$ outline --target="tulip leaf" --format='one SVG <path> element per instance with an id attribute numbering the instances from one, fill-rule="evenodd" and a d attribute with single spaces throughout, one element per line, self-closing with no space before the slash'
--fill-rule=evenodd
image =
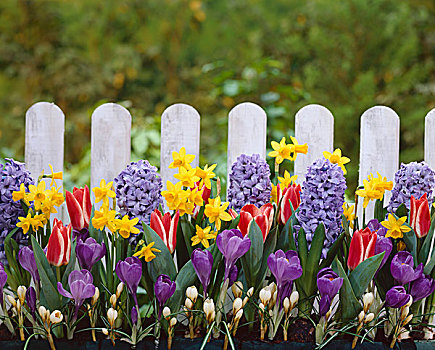
<path id="1" fill-rule="evenodd" d="M 156 257 L 148 263 L 148 270 L 151 277 L 154 282 L 160 274 L 165 274 L 169 276 L 173 281 L 177 274 L 176 268 L 174 263 L 173 258 L 170 252 L 158 234 L 153 230 L 147 224 L 143 223 L 144 234 L 144 238 L 147 244 L 155 243 L 153 247 L 158 249 L 161 251 L 155 253 Z"/>
<path id="2" fill-rule="evenodd" d="M 179 272 L 175 280 L 176 284 L 176 289 L 173 295 L 169 300 L 169 304 L 168 305 L 171 310 L 178 310 L 180 307 L 187 288 L 188 287 L 194 284 L 197 278 L 197 277 L 192 263 L 190 259 L 183 267 Z"/>
<path id="3" fill-rule="evenodd" d="M 367 259 L 362 262 L 351 272 L 349 276 L 349 280 L 353 289 L 354 294 L 357 298 L 361 297 L 364 292 L 367 288 L 369 284 L 373 279 L 375 274 L 379 267 L 386 252 L 381 253 Z"/>
<path id="4" fill-rule="evenodd" d="M 192 253 L 193 250 L 191 238 L 195 235 L 196 230 L 194 226 L 189 222 L 187 216 L 184 215 L 180 217 L 179 222 L 181 226 L 182 232 L 187 250 L 188 256 L 190 257 Z"/>
<path id="5" fill-rule="evenodd" d="M 345 232 L 342 232 L 339 237 L 335 240 L 332 246 L 328 250 L 326 258 L 322 261 L 320 265 L 320 269 L 327 267 L 329 267 L 332 262 L 337 254 L 340 248 L 345 237 Z"/>
<path id="6" fill-rule="evenodd" d="M 355 296 L 352 286 L 346 274 L 340 261 L 336 258 L 332 265 L 333 270 L 343 279 L 343 284 L 339 292 L 339 296 L 340 302 L 339 306 L 342 320 L 350 320 L 355 318 L 358 314 L 362 308 L 361 304 Z"/>
<path id="7" fill-rule="evenodd" d="M 395 215 L 399 218 L 404 216 L 408 216 L 408 210 L 405 204 L 403 202 L 402 205 L 401 203 L 397 209 L 396 208 Z"/>
<path id="8" fill-rule="evenodd" d="M 323 223 L 320 223 L 317 227 L 314 233 L 310 248 L 305 266 L 303 273 L 306 286 L 307 296 L 309 297 L 315 294 L 316 290 L 316 282 L 317 274 L 319 270 L 319 266 L 320 260 L 322 256 L 322 250 L 324 245 L 325 235 L 325 228 Z"/>
<path id="9" fill-rule="evenodd" d="M 62 283 L 64 286 L 68 284 L 68 277 L 71 272 L 75 269 L 76 261 L 76 244 L 77 242 L 75 238 L 71 245 L 71 254 L 70 259 L 63 275 L 62 279 Z"/>
<path id="10" fill-rule="evenodd" d="M 183 231 L 181 227 L 181 221 L 183 220 L 179 220 L 178 223 L 176 230 L 176 253 L 177 263 L 179 267 L 180 267 L 184 266 L 186 262 L 190 260 L 189 249 L 188 251 L 184 237 Z"/>
<path id="11" fill-rule="evenodd" d="M 257 275 L 259 272 L 261 267 L 263 254 L 263 237 L 262 232 L 255 220 L 252 220 L 250 226 L 248 236 L 251 240 L 251 244 L 250 248 L 247 253 L 242 256 L 240 260 L 242 264 L 243 270 L 245 274 L 246 280 L 249 286 L 254 286 L 256 282 Z"/>
<path id="12" fill-rule="evenodd" d="M 435 228 L 435 216 L 434 214 L 431 218 L 431 224 L 428 233 L 424 239 L 424 241 L 419 252 L 418 253 L 418 263 L 421 263 L 426 264 L 430 250 L 431 243 L 432 241 Z"/>
<path id="13" fill-rule="evenodd" d="M 256 278 L 256 285 L 247 285 L 248 289 L 253 286 L 255 290 L 254 294 L 256 294 L 257 289 L 261 288 L 267 272 L 268 270 L 267 260 L 270 254 L 274 252 L 276 246 L 277 236 L 277 226 L 270 231 L 268 235 L 264 244 L 262 261 L 261 263 L 261 267 Z"/>
<path id="14" fill-rule="evenodd" d="M 41 296 L 40 300 L 42 304 L 51 310 L 61 309 L 61 300 L 60 295 L 57 288 L 57 281 L 53 270 L 47 259 L 45 254 L 41 247 L 32 234 L 31 241 L 36 263 L 40 277 L 42 287 L 40 292 Z"/>
<path id="15" fill-rule="evenodd" d="M 298 253 L 302 268 L 303 268 L 304 271 L 306 267 L 306 263 L 308 255 L 308 246 L 307 244 L 305 231 L 301 228 L 300 228 L 297 239 L 298 241 Z"/>
<path id="16" fill-rule="evenodd" d="M 413 257 L 415 266 L 417 266 L 417 261 L 418 263 L 417 256 L 417 239 L 415 234 L 413 230 L 411 228 L 411 231 L 403 233 L 403 239 L 405 243 L 408 250 L 409 250 Z M 406 223 L 404 225 L 409 226 Z"/>
<path id="17" fill-rule="evenodd" d="M 431 274 L 434 268 L 435 264 L 435 249 L 434 249 L 431 255 L 431 257 L 428 264 L 425 266 L 424 267 L 424 274 L 428 275 L 432 275 Z"/>
<path id="18" fill-rule="evenodd" d="M 240 215 L 239 215 L 234 219 L 233 219 L 228 229 L 236 229 L 239 223 L 240 219 Z"/>

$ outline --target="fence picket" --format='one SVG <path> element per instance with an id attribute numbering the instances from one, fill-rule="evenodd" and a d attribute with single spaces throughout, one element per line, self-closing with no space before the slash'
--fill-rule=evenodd
<path id="1" fill-rule="evenodd" d="M 295 162 L 295 174 L 299 176 L 297 182 L 301 184 L 305 178 L 305 174 L 308 167 L 315 161 L 323 156 L 323 152 L 326 151 L 333 152 L 334 122 L 334 118 L 331 112 L 326 107 L 315 104 L 310 104 L 302 108 L 296 113 L 295 120 L 295 136 L 300 144 L 308 143 L 308 153 L 305 155 L 298 155 L 298 156 Z"/>
<path id="2" fill-rule="evenodd" d="M 189 105 L 180 103 L 169 106 L 163 113 L 161 120 L 161 153 L 160 172 L 162 179 L 164 189 L 168 180 L 174 183 L 179 181 L 172 176 L 178 172 L 178 169 L 169 169 L 169 166 L 172 161 L 172 152 L 179 152 L 181 147 L 185 147 L 186 153 L 196 155 L 191 167 L 198 167 L 199 161 L 200 127 L 200 116 L 196 109 Z"/>
<path id="3" fill-rule="evenodd" d="M 106 103 L 96 108 L 92 115 L 91 136 L 91 188 L 98 186 L 103 178 L 107 183 L 113 180 L 118 174 L 123 169 L 129 164 L 131 151 L 131 116 L 128 110 L 120 105 L 113 103 Z M 91 189 L 92 200 L 94 195 Z"/>
<path id="4" fill-rule="evenodd" d="M 399 162 L 399 138 L 400 122 L 399 117 L 394 110 L 385 106 L 376 106 L 367 110 L 362 114 L 361 119 L 360 152 L 359 186 L 363 184 L 363 180 L 367 178 L 371 172 L 375 177 L 377 172 L 390 181 L 394 181 L 394 173 L 398 170 Z M 371 200 L 366 210 L 366 222 L 373 218 L 374 204 Z M 391 196 L 390 191 L 386 191 L 384 202 L 386 206 Z M 362 198 L 358 206 L 358 216 L 362 219 Z"/>
<path id="5" fill-rule="evenodd" d="M 426 163 L 433 169 L 435 169 L 435 108 L 428 112 L 425 118 L 425 125 L 424 148 L 424 158 Z"/>

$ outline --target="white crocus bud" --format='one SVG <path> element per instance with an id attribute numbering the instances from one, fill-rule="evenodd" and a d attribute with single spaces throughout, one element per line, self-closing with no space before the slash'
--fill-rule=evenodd
<path id="1" fill-rule="evenodd" d="M 102 332 L 104 335 L 108 335 L 109 333 L 107 328 L 102 328 Z"/>
<path id="2" fill-rule="evenodd" d="M 27 290 L 25 286 L 19 286 L 17 289 L 17 293 L 19 300 L 22 306 L 25 302 L 26 290 Z"/>
<path id="3" fill-rule="evenodd" d="M 94 305 L 95 305 L 95 304 L 98 300 L 100 295 L 99 290 L 99 288 L 97 287 L 95 287 L 95 291 L 94 296 L 92 296 L 91 300 L 91 304 Z"/>
<path id="4" fill-rule="evenodd" d="M 243 300 L 243 302 L 242 306 L 244 307 L 247 303 L 249 301 L 249 297 L 246 296 Z"/>
<path id="5" fill-rule="evenodd" d="M 410 307 L 412 305 L 413 301 L 412 295 L 411 297 L 410 295 L 410 299 L 407 304 L 404 305 L 404 307 Z"/>
<path id="6" fill-rule="evenodd" d="M 46 310 L 44 318 L 47 323 L 50 321 L 50 311 L 48 310 Z"/>
<path id="7" fill-rule="evenodd" d="M 113 328 L 115 321 L 118 316 L 118 312 L 115 309 L 111 308 L 107 311 L 107 315 L 108 321 L 111 327 Z"/>
<path id="8" fill-rule="evenodd" d="M 275 291 L 272 296 L 270 303 L 270 308 L 274 307 L 275 303 L 276 305 L 277 297 L 277 291 Z"/>
<path id="9" fill-rule="evenodd" d="M 364 311 L 361 311 L 358 316 L 358 322 L 361 323 L 362 323 L 365 317 L 365 315 Z"/>
<path id="10" fill-rule="evenodd" d="M 243 306 L 243 302 L 241 298 L 236 298 L 233 303 L 233 307 L 232 310 L 234 316 Z"/>
<path id="11" fill-rule="evenodd" d="M 17 299 L 16 306 L 15 306 L 18 314 L 19 313 L 21 312 L 21 304 L 20 299 Z"/>
<path id="12" fill-rule="evenodd" d="M 170 323 L 170 327 L 174 327 L 176 325 L 177 321 L 177 320 L 174 316 L 172 319 L 171 317 Z"/>
<path id="13" fill-rule="evenodd" d="M 261 303 L 260 302 L 259 307 L 262 312 L 264 312 L 265 307 L 263 303 Z"/>
<path id="14" fill-rule="evenodd" d="M 232 286 L 231 288 L 234 296 L 236 298 L 240 298 L 242 295 L 243 289 L 243 285 L 241 281 L 236 281 Z"/>
<path id="15" fill-rule="evenodd" d="M 272 296 L 273 294 L 277 289 L 277 286 L 275 282 L 271 282 L 273 283 L 270 283 L 268 287 L 271 293 Z"/>
<path id="16" fill-rule="evenodd" d="M 118 300 L 122 292 L 124 287 L 124 283 L 122 282 L 120 282 L 117 287 L 116 292 L 116 297 Z"/>
<path id="17" fill-rule="evenodd" d="M 206 299 L 204 302 L 203 306 L 203 310 L 206 316 L 206 318 L 209 324 L 212 322 L 213 322 L 215 313 L 215 307 L 214 303 L 212 299 Z"/>
<path id="18" fill-rule="evenodd" d="M 7 299 L 10 303 L 12 306 L 16 308 L 17 303 L 16 302 L 14 298 L 15 297 L 10 296 L 12 295 L 7 295 Z"/>
<path id="19" fill-rule="evenodd" d="M 283 301 L 283 307 L 286 314 L 289 312 L 290 308 L 290 302 L 288 297 L 285 297 Z"/>
<path id="20" fill-rule="evenodd" d="M 403 327 L 407 325 L 412 319 L 413 318 L 413 314 L 409 314 L 411 315 L 408 315 L 404 321 L 403 320 L 402 327 Z"/>
<path id="21" fill-rule="evenodd" d="M 408 306 L 406 306 L 402 308 L 401 313 L 401 320 L 404 320 L 408 315 L 410 310 Z"/>
<path id="22" fill-rule="evenodd" d="M 364 294 L 363 299 L 364 312 L 367 313 L 374 300 L 374 297 L 373 293 L 369 292 L 369 293 Z"/>
<path id="23" fill-rule="evenodd" d="M 296 305 L 297 304 L 299 299 L 299 295 L 298 291 L 293 291 L 290 296 L 290 308 L 293 309 Z"/>
<path id="24" fill-rule="evenodd" d="M 116 294 L 112 294 L 109 301 L 111 302 L 109 303 L 113 306 L 111 307 L 114 308 L 116 307 L 117 298 Z"/>
<path id="25" fill-rule="evenodd" d="M 45 307 L 41 305 L 38 310 L 40 316 L 43 321 L 45 321 L 45 317 L 46 311 L 47 311 Z"/>
<path id="26" fill-rule="evenodd" d="M 374 318 L 374 313 L 369 313 L 368 315 L 367 313 L 366 319 L 365 317 L 364 323 L 368 323 L 372 321 Z"/>
<path id="27" fill-rule="evenodd" d="M 51 323 L 54 324 L 56 324 L 62 322 L 63 318 L 61 311 L 57 310 L 56 310 L 51 313 L 49 318 Z"/>
<path id="28" fill-rule="evenodd" d="M 187 309 L 192 310 L 193 308 L 193 303 L 190 298 L 186 298 L 185 302 L 185 306 Z"/>
<path id="29" fill-rule="evenodd" d="M 189 298 L 194 304 L 196 301 L 198 296 L 198 292 L 196 287 L 195 286 L 191 286 L 186 289 L 186 294 L 187 298 Z"/>
<path id="30" fill-rule="evenodd" d="M 234 321 L 239 321 L 241 318 L 243 314 L 243 309 L 239 309 L 234 318 L 236 320 Z"/>
<path id="31" fill-rule="evenodd" d="M 247 294 L 246 294 L 248 298 L 251 298 L 254 292 L 254 287 L 252 287 L 248 289 Z"/>
<path id="32" fill-rule="evenodd" d="M 171 313 L 171 312 L 170 308 L 166 306 L 166 308 L 165 306 L 162 312 L 163 317 L 166 319 L 168 318 L 168 317 Z"/>
<path id="33" fill-rule="evenodd" d="M 260 291 L 259 295 L 260 301 L 265 305 L 267 305 L 269 302 L 271 298 L 271 294 L 270 290 L 264 289 L 264 288 Z"/>

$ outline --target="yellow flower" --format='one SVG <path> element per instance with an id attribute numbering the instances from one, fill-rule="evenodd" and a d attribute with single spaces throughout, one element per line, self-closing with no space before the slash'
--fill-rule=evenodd
<path id="1" fill-rule="evenodd" d="M 50 170 L 51 170 L 51 174 L 47 176 L 47 177 L 52 179 L 50 183 L 50 187 L 52 187 L 55 182 L 56 179 L 58 179 L 62 180 L 63 178 L 63 172 L 54 172 L 51 164 L 49 164 Z"/>
<path id="2" fill-rule="evenodd" d="M 277 186 L 272 184 L 271 196 L 271 200 L 276 203 L 277 203 Z"/>
<path id="3" fill-rule="evenodd" d="M 195 182 L 199 181 L 199 177 L 195 175 L 196 171 L 196 169 L 192 169 L 188 170 L 182 167 L 179 168 L 179 173 L 174 175 L 175 178 L 181 181 L 183 186 L 191 188 L 195 186 Z"/>
<path id="4" fill-rule="evenodd" d="M 188 202 L 186 198 L 181 202 L 180 202 L 176 208 L 173 210 L 178 210 L 180 215 L 181 216 L 183 216 L 185 214 L 192 215 L 193 213 L 194 208 L 194 204 L 190 202 Z"/>
<path id="5" fill-rule="evenodd" d="M 214 164 L 209 167 L 208 165 L 209 164 L 205 165 L 204 170 L 199 167 L 196 168 L 196 173 L 195 175 L 202 179 L 201 180 L 200 186 L 201 188 L 203 184 L 207 187 L 205 188 L 211 189 L 211 182 L 210 180 L 214 178 L 216 176 L 214 172 L 212 171 L 216 168 L 216 164 Z"/>
<path id="6" fill-rule="evenodd" d="M 173 161 L 169 166 L 169 168 L 184 168 L 187 170 L 193 169 L 192 168 L 190 164 L 194 159 L 195 155 L 186 154 L 186 150 L 183 146 L 178 153 L 174 151 L 175 152 L 172 152 Z"/>
<path id="7" fill-rule="evenodd" d="M 116 231 L 116 221 L 115 217 L 116 215 L 116 211 L 114 210 L 109 210 L 108 205 L 103 204 L 100 210 L 98 211 L 96 210 L 92 219 L 92 224 L 94 228 L 101 230 L 103 230 L 105 226 L 113 233 Z"/>
<path id="8" fill-rule="evenodd" d="M 182 190 L 182 184 L 183 183 L 179 182 L 174 185 L 168 179 L 167 184 L 167 190 L 161 192 L 162 196 L 165 198 L 166 202 L 167 205 L 170 210 L 174 210 L 178 207 L 182 200 L 186 197 L 186 193 Z"/>
<path id="9" fill-rule="evenodd" d="M 354 211 L 355 207 L 355 205 L 353 205 L 349 206 L 347 202 L 343 203 L 343 214 L 349 223 L 350 228 L 354 229 L 354 225 L 353 225 L 356 215 Z"/>
<path id="10" fill-rule="evenodd" d="M 26 197 L 26 191 L 24 183 L 21 183 L 20 186 L 20 190 L 18 191 L 14 191 L 12 195 L 12 199 L 15 201 L 18 201 L 22 199 L 24 200 Z"/>
<path id="11" fill-rule="evenodd" d="M 92 189 L 95 195 L 95 203 L 99 203 L 102 199 L 103 203 L 108 203 L 108 197 L 113 198 L 116 196 L 115 192 L 111 190 L 112 184 L 113 186 L 113 181 L 110 182 L 106 184 L 105 180 L 103 178 L 100 182 L 100 187 L 96 187 Z"/>
<path id="12" fill-rule="evenodd" d="M 406 243 L 405 245 L 404 241 L 400 240 L 397 244 L 397 251 L 402 251 L 406 249 Z"/>
<path id="13" fill-rule="evenodd" d="M 388 216 L 388 220 L 384 221 L 381 222 L 381 225 L 388 229 L 387 233 L 384 237 L 391 237 L 395 239 L 399 238 L 403 238 L 403 233 L 405 233 L 411 231 L 410 227 L 404 224 L 407 218 L 406 216 L 396 219 L 394 215 L 390 213 Z"/>
<path id="14" fill-rule="evenodd" d="M 196 225 L 196 235 L 191 238 L 192 242 L 192 246 L 194 246 L 200 243 L 206 248 L 207 248 L 209 247 L 209 243 L 208 239 L 214 239 L 216 236 L 212 233 L 210 233 L 211 228 L 212 227 L 208 226 L 204 229 L 203 230 L 200 226 Z"/>
<path id="15" fill-rule="evenodd" d="M 31 217 L 31 213 L 29 212 L 26 217 L 18 217 L 19 221 L 16 225 L 18 227 L 22 228 L 24 235 L 25 233 L 26 235 L 29 230 L 31 225 L 31 221 L 34 219 Z"/>
<path id="16" fill-rule="evenodd" d="M 393 185 L 391 181 L 389 182 L 385 177 L 383 178 L 378 172 L 378 178 L 376 178 L 371 174 L 369 175 L 368 180 L 363 180 L 364 189 L 357 190 L 355 193 L 357 195 L 364 198 L 363 207 L 366 208 L 370 200 L 375 200 L 377 199 L 382 200 L 385 190 L 391 190 Z"/>
<path id="17" fill-rule="evenodd" d="M 377 171 L 378 178 L 374 178 L 372 174 L 369 175 L 369 180 L 370 178 L 373 182 L 374 180 L 374 187 L 379 190 L 382 191 L 382 197 L 386 189 L 387 190 L 392 190 L 393 186 L 393 182 L 392 181 L 388 181 L 386 177 L 382 177 Z M 382 199 L 382 198 L 383 197 L 379 198 Z"/>
<path id="18" fill-rule="evenodd" d="M 42 201 L 41 209 L 46 219 L 49 219 L 52 213 L 57 213 L 57 211 L 54 207 L 54 202 L 48 199 L 46 199 L 43 203 Z"/>
<path id="19" fill-rule="evenodd" d="M 36 209 L 36 206 L 40 206 L 42 201 L 44 201 L 46 197 L 46 185 L 44 181 L 41 181 L 37 186 L 33 185 L 29 185 L 29 193 L 27 197 L 28 201 L 34 201 L 35 207 L 35 211 L 39 209 Z"/>
<path id="20" fill-rule="evenodd" d="M 32 224 L 34 230 L 36 231 L 38 227 L 43 227 L 48 221 L 47 217 L 43 214 L 37 214 L 39 215 L 35 215 L 34 218 L 35 222 L 33 223 Z"/>
<path id="21" fill-rule="evenodd" d="M 194 204 L 200 207 L 203 205 L 204 201 L 202 197 L 204 190 L 199 190 L 196 186 L 193 190 L 189 189 L 184 192 L 187 194 L 187 198 L 189 202 Z"/>
<path id="22" fill-rule="evenodd" d="M 120 235 L 124 238 L 126 239 L 130 237 L 130 234 L 139 234 L 140 230 L 134 225 L 137 225 L 139 221 L 139 218 L 134 218 L 130 220 L 128 215 L 124 215 L 122 219 L 115 219 L 116 226 Z"/>
<path id="23" fill-rule="evenodd" d="M 269 156 L 273 158 L 276 158 L 275 161 L 277 164 L 281 164 L 285 159 L 290 159 L 290 154 L 294 151 L 294 147 L 291 145 L 286 144 L 286 139 L 284 136 L 278 144 L 276 141 L 271 141 L 271 145 L 274 151 L 269 152 Z"/>
<path id="24" fill-rule="evenodd" d="M 153 260 L 156 256 L 154 253 L 155 252 L 162 252 L 158 249 L 153 247 L 155 243 L 156 242 L 151 242 L 150 244 L 146 246 L 144 244 L 141 249 L 135 253 L 133 255 L 138 257 L 139 259 L 143 257 L 144 257 L 146 262 L 149 262 Z"/>
<path id="25" fill-rule="evenodd" d="M 293 144 L 290 144 L 293 150 L 292 152 L 293 154 L 290 158 L 290 160 L 295 161 L 298 153 L 307 154 L 308 150 L 308 146 L 306 143 L 302 145 L 299 145 L 299 144 L 295 137 L 291 136 L 290 137 Z"/>
<path id="26" fill-rule="evenodd" d="M 282 190 L 288 187 L 297 180 L 298 176 L 296 175 L 290 176 L 290 173 L 286 170 L 285 169 L 284 177 L 278 177 L 278 180 L 280 184 L 280 187 Z"/>
<path id="27" fill-rule="evenodd" d="M 204 212 L 211 224 L 215 222 L 216 230 L 219 231 L 221 226 L 221 220 L 226 221 L 231 221 L 232 219 L 231 215 L 225 211 L 229 207 L 229 202 L 223 203 L 221 207 L 221 201 L 219 197 L 213 199 L 209 199 L 209 204 L 206 204 Z"/>
<path id="28" fill-rule="evenodd" d="M 332 154 L 330 152 L 324 151 L 323 153 L 324 157 L 330 161 L 332 163 L 338 164 L 341 168 L 343 170 L 343 174 L 346 176 L 347 172 L 344 165 L 350 162 L 350 160 L 348 157 L 342 156 L 342 152 L 340 148 L 336 148 Z"/>
<path id="29" fill-rule="evenodd" d="M 49 197 L 50 201 L 52 201 L 54 205 L 59 206 L 61 206 L 65 199 L 63 193 L 59 192 L 59 190 L 61 189 L 54 186 L 47 191 L 47 196 Z"/>

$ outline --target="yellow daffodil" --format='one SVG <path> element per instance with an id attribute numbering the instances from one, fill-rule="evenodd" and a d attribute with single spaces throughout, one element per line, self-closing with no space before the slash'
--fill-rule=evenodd
<path id="1" fill-rule="evenodd" d="M 32 217 L 32 215 L 31 211 L 29 211 L 26 217 L 19 217 L 19 222 L 15 225 L 18 227 L 22 228 L 24 234 L 27 234 L 31 226 L 35 233 L 38 228 L 43 226 L 40 220 L 37 218 Z"/>
<path id="2" fill-rule="evenodd" d="M 199 177 L 195 175 L 196 171 L 196 169 L 192 169 L 188 170 L 182 167 L 179 168 L 179 173 L 174 175 L 176 179 L 180 180 L 183 186 L 191 188 L 195 186 L 195 182 L 199 181 Z"/>
<path id="3" fill-rule="evenodd" d="M 219 197 L 213 199 L 209 199 L 209 204 L 206 204 L 205 208 L 204 213 L 211 223 L 215 222 L 216 230 L 219 231 L 221 227 L 221 220 L 226 221 L 231 221 L 232 219 L 231 215 L 225 211 L 229 207 L 229 202 L 223 203 L 221 206 L 221 201 Z"/>
<path id="4" fill-rule="evenodd" d="M 402 251 L 406 249 L 406 243 L 405 245 L 404 241 L 400 240 L 397 244 L 397 251 Z"/>
<path id="5" fill-rule="evenodd" d="M 393 182 L 392 181 L 388 181 L 386 177 L 382 177 L 377 171 L 378 178 L 373 178 L 375 177 L 371 174 L 369 175 L 369 179 L 372 181 L 374 181 L 374 187 L 382 192 L 382 195 L 380 199 L 384 198 L 382 197 L 385 191 L 388 190 L 392 190 L 393 186 Z"/>
<path id="6" fill-rule="evenodd" d="M 271 196 L 271 200 L 276 203 L 277 203 L 277 186 L 272 184 Z"/>
<path id="7" fill-rule="evenodd" d="M 41 181 L 37 186 L 33 185 L 29 185 L 29 193 L 27 197 L 29 201 L 39 202 L 40 203 L 45 200 L 46 196 L 46 185 L 44 181 Z"/>
<path id="8" fill-rule="evenodd" d="M 384 221 L 381 222 L 381 225 L 388 229 L 387 233 L 384 237 L 390 237 L 394 239 L 401 238 L 403 238 L 403 233 L 405 233 L 411 231 L 410 227 L 404 224 L 407 218 L 406 216 L 396 219 L 394 215 L 390 213 L 388 216 L 388 220 Z"/>
<path id="9" fill-rule="evenodd" d="M 207 187 L 205 188 L 211 189 L 211 182 L 210 180 L 214 178 L 216 176 L 214 172 L 212 171 L 216 168 L 216 164 L 214 164 L 209 167 L 208 165 L 209 164 L 205 165 L 204 170 L 199 167 L 196 168 L 196 173 L 195 175 L 202 179 L 201 180 L 200 186 L 201 188 L 203 184 Z"/>
<path id="10" fill-rule="evenodd" d="M 103 203 L 107 203 L 109 202 L 109 198 L 113 198 L 116 196 L 115 192 L 111 190 L 112 184 L 113 186 L 113 181 L 110 182 L 106 184 L 106 182 L 103 178 L 100 182 L 100 187 L 96 187 L 92 189 L 95 195 L 95 203 L 97 203 L 101 201 L 103 201 Z"/>
<path id="11" fill-rule="evenodd" d="M 50 183 L 50 187 L 52 187 L 55 182 L 56 179 L 58 179 L 62 180 L 63 178 L 63 172 L 54 172 L 51 164 L 49 164 L 50 170 L 51 170 L 51 174 L 46 176 L 47 178 L 51 178 L 52 179 Z"/>
<path id="12" fill-rule="evenodd" d="M 97 209 L 94 213 L 94 217 L 92 219 L 92 223 L 93 227 L 97 229 L 102 230 L 106 227 L 113 233 L 116 231 L 116 221 L 115 217 L 116 215 L 116 211 L 114 210 L 109 210 L 108 205 L 102 205 L 102 206 L 98 212 Z"/>
<path id="13" fill-rule="evenodd" d="M 273 151 L 269 152 L 269 156 L 276 159 L 275 160 L 276 164 L 280 164 L 286 159 L 290 159 L 290 154 L 294 152 L 294 147 L 290 145 L 286 144 L 286 139 L 284 136 L 278 144 L 276 141 L 272 141 L 271 144 Z"/>
<path id="14" fill-rule="evenodd" d="M 139 259 L 143 257 L 144 257 L 146 262 L 149 262 L 153 260 L 156 256 L 154 253 L 155 252 L 162 252 L 158 249 L 153 247 L 155 243 L 156 242 L 152 242 L 146 246 L 144 244 L 141 249 L 135 253 L 133 255 L 139 258 Z"/>
<path id="15" fill-rule="evenodd" d="M 294 153 L 290 156 L 290 160 L 295 161 L 298 153 L 307 154 L 308 150 L 308 146 L 306 143 L 301 145 L 298 142 L 295 137 L 291 136 L 290 137 L 292 142 L 293 143 L 289 145 L 292 147 L 292 153 Z"/>
<path id="16" fill-rule="evenodd" d="M 280 184 L 280 187 L 282 190 L 288 187 L 297 180 L 298 176 L 296 175 L 290 176 L 290 173 L 286 170 L 285 169 L 284 176 L 285 177 L 278 177 L 278 180 Z"/>
<path id="17" fill-rule="evenodd" d="M 24 183 L 21 183 L 20 186 L 20 190 L 18 191 L 14 191 L 12 194 L 12 198 L 14 201 L 18 201 L 26 198 L 26 191 Z"/>
<path id="18" fill-rule="evenodd" d="M 169 166 L 169 168 L 183 168 L 187 170 L 193 169 L 192 168 L 190 164 L 194 159 L 195 155 L 186 154 L 186 148 L 182 147 L 179 152 L 172 152 L 172 155 L 173 161 Z"/>
<path id="19" fill-rule="evenodd" d="M 336 148 L 332 154 L 330 152 L 324 151 L 323 153 L 324 157 L 330 161 L 332 163 L 338 164 L 341 168 L 343 170 L 343 174 L 346 176 L 347 172 L 344 165 L 350 162 L 350 160 L 348 157 L 342 156 L 342 152 L 340 148 Z"/>
<path id="20" fill-rule="evenodd" d="M 188 203 L 189 202 L 196 205 L 201 207 L 203 205 L 204 201 L 202 197 L 204 190 L 200 190 L 196 187 L 193 189 L 189 189 L 184 192 L 187 194 Z"/>
<path id="21" fill-rule="evenodd" d="M 377 199 L 382 200 L 385 190 L 391 190 L 393 185 L 392 181 L 388 181 L 385 177 L 383 178 L 378 172 L 378 178 L 376 178 L 371 174 L 369 175 L 368 180 L 363 180 L 363 184 L 364 188 L 356 191 L 356 195 L 364 198 L 363 207 L 366 208 L 370 200 L 375 200 Z"/>
<path id="22" fill-rule="evenodd" d="M 343 203 L 343 214 L 349 223 L 350 228 L 354 229 L 354 222 L 356 215 L 354 211 L 355 209 L 355 205 L 353 205 L 349 206 L 347 202 Z"/>
<path id="23" fill-rule="evenodd" d="M 43 203 L 42 201 L 41 209 L 46 219 L 49 219 L 52 213 L 57 213 L 57 211 L 55 207 L 54 206 L 54 202 L 49 199 L 46 199 Z"/>
<path id="24" fill-rule="evenodd" d="M 60 188 L 53 186 L 47 192 L 48 197 L 50 201 L 52 201 L 54 205 L 59 206 L 57 207 L 61 206 L 65 199 L 63 193 L 59 192 Z"/>
<path id="25" fill-rule="evenodd" d="M 128 215 L 124 215 L 122 219 L 115 219 L 115 223 L 119 233 L 122 237 L 126 239 L 130 237 L 130 234 L 139 234 L 140 230 L 136 227 L 135 227 L 138 223 L 139 222 L 139 218 L 134 218 L 130 220 Z"/>
<path id="26" fill-rule="evenodd" d="M 188 202 L 186 198 L 182 200 L 174 210 L 178 210 L 180 215 L 181 216 L 185 215 L 183 214 L 192 215 L 193 214 L 194 206 L 194 204 L 190 202 Z"/>
<path id="27" fill-rule="evenodd" d="M 34 216 L 34 223 L 32 223 L 33 228 L 35 232 L 39 227 L 43 227 L 46 223 L 47 225 L 48 220 L 45 214 L 39 214 Z"/>
<path id="28" fill-rule="evenodd" d="M 174 185 L 168 179 L 167 184 L 167 190 L 161 192 L 162 196 L 165 198 L 167 206 L 171 210 L 175 210 L 186 196 L 187 195 L 182 189 L 182 183 L 178 182 Z"/>
<path id="29" fill-rule="evenodd" d="M 209 242 L 208 239 L 214 239 L 216 236 L 214 234 L 210 234 L 211 227 L 209 226 L 203 229 L 200 226 L 196 225 L 196 235 L 191 238 L 192 242 L 192 246 L 194 246 L 200 243 L 206 248 L 210 247 L 209 246 Z"/>

